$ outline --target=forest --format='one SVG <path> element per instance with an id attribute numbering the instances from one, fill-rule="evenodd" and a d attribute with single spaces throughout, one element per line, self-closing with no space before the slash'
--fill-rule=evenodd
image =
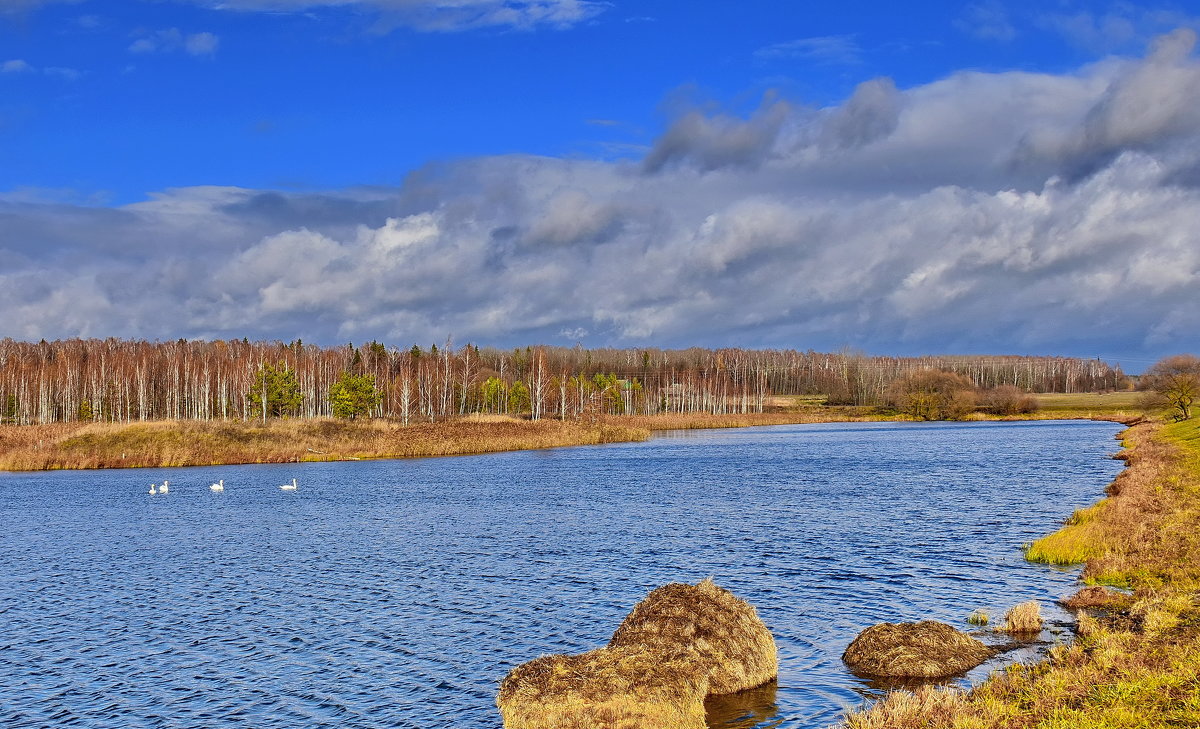
<path id="1" fill-rule="evenodd" d="M 353 413 L 351 384 L 367 384 L 362 415 L 428 423 L 474 413 L 519 414 L 535 420 L 546 418 L 573 419 L 589 414 L 758 413 L 770 408 L 773 396 L 823 397 L 829 404 L 877 405 L 886 401 L 891 383 L 925 369 L 952 372 L 982 391 L 1003 386 L 1027 392 L 1099 392 L 1125 388 L 1128 380 L 1119 368 L 1094 359 L 1022 356 L 963 356 L 877 357 L 849 351 L 831 353 L 791 350 L 709 349 L 595 349 L 536 346 L 506 350 L 469 345 L 390 346 L 374 341 L 326 348 L 297 340 L 292 343 L 239 340 L 150 342 L 109 338 L 30 342 L 0 339 L 0 423 L 23 424 L 87 421 L 123 422 L 157 420 L 243 420 L 271 416 L 310 418 Z"/>

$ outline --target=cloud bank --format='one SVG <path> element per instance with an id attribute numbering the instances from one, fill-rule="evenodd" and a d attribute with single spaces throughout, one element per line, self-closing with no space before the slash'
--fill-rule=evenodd
<path id="1" fill-rule="evenodd" d="M 748 117 L 694 110 L 680 114 L 641 161 L 609 162 L 522 156 L 487 157 L 430 166 L 412 173 L 402 187 L 307 194 L 228 188 L 166 190 L 141 203 L 108 209 L 0 196 L 0 336 L 261 337 L 335 342 L 376 337 L 395 342 L 457 340 L 503 345 L 547 342 L 626 346 L 730 345 L 829 348 L 850 344 L 875 352 L 1034 352 L 1152 357 L 1194 347 L 1200 326 L 1200 71 L 1191 30 L 1161 37 L 1143 60 L 1110 59 L 1065 75 L 967 72 L 903 91 L 886 78 L 867 81 L 839 106 L 816 110 L 770 98 Z"/>

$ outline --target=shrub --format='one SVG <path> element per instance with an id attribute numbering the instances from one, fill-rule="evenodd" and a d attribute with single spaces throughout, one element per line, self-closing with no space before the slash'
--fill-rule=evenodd
<path id="1" fill-rule="evenodd" d="M 975 406 L 974 388 L 969 380 L 955 373 L 941 370 L 926 369 L 910 373 L 892 382 L 888 389 L 888 402 L 899 411 L 919 420 L 949 420 L 960 419 L 972 412 Z"/>
<path id="2" fill-rule="evenodd" d="M 1011 415 L 1031 413 L 1035 412 L 1039 409 L 1040 405 L 1036 398 L 1011 385 L 1002 385 L 991 389 L 979 391 L 979 404 L 986 412 L 998 415 Z"/>

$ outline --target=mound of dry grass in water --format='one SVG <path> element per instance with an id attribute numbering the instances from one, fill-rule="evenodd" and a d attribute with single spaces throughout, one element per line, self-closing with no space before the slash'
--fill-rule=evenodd
<path id="1" fill-rule="evenodd" d="M 861 632 L 847 648 L 842 657 L 849 667 L 858 673 L 883 677 L 924 678 L 939 678 L 962 673 L 980 664 L 993 655 L 993 651 L 978 640 L 943 623 L 932 621 L 922 621 L 915 623 L 884 623 L 872 626 Z"/>
<path id="2" fill-rule="evenodd" d="M 1033 665 L 1012 665 L 972 690 L 925 688 L 915 693 L 894 692 L 865 711 L 847 716 L 845 725 L 851 729 L 1120 729 L 1200 726 L 1200 473 L 1200 419 L 1171 425 L 1141 424 L 1121 434 L 1130 448 L 1127 469 L 1110 487 L 1108 499 L 1075 515 L 1063 529 L 1034 544 L 1027 555 L 1063 564 L 1088 559 L 1083 579 L 1132 587 L 1133 596 L 1096 589 L 1084 590 L 1068 603 L 1079 609 L 1078 638 L 1073 644 L 1053 647 L 1047 660 Z M 1085 609 L 1099 603 L 1095 615 Z"/>
<path id="3" fill-rule="evenodd" d="M 1043 620 L 1040 611 L 1040 607 L 1037 601 L 1028 601 L 1015 605 L 1006 612 L 1003 625 L 998 628 L 1000 631 L 1019 636 L 1037 635 L 1042 630 Z"/>
<path id="4" fill-rule="evenodd" d="M 0 429 L 0 470 L 33 470 L 136 467 L 163 467 L 250 463 L 267 463 L 454 455 L 645 440 L 649 431 L 616 425 L 482 418 L 405 426 L 385 420 L 304 419 L 269 421 L 265 426 L 257 422 L 201 421 L 173 421 L 75 426 L 11 426 Z"/>
<path id="5" fill-rule="evenodd" d="M 606 646 L 577 656 L 557 655 L 541 657 L 513 669 L 502 681 L 496 701 L 507 729 L 591 729 L 598 726 L 625 729 L 705 729 L 704 698 L 756 687 L 775 679 L 778 665 L 775 641 L 752 607 L 707 579 L 696 585 L 672 584 L 655 589 L 633 609 Z"/>

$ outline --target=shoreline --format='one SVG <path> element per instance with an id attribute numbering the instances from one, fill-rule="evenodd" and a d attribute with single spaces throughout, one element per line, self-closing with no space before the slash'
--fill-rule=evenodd
<path id="1" fill-rule="evenodd" d="M 1141 421 L 1118 434 L 1124 449 L 1117 455 L 1127 466 L 1106 488 L 1106 498 L 1067 517 L 1062 528 L 1026 546 L 1027 560 L 1054 565 L 1084 566 L 1078 582 L 1092 591 L 1109 585 L 1119 589 L 1105 594 L 1106 606 L 1071 608 L 1077 619 L 1075 641 L 1052 648 L 1046 658 L 1029 664 L 1014 664 L 968 689 L 926 686 L 913 691 L 892 691 L 863 710 L 848 712 L 840 727 L 844 729 L 932 729 L 1085 726 L 1096 729 L 1200 725 L 1200 564 L 1200 420 L 1170 424 Z"/>
<path id="2" fill-rule="evenodd" d="M 0 472 L 148 468 L 397 459 L 423 457 L 460 456 L 648 440 L 652 432 L 848 422 L 916 422 L 909 417 L 856 407 L 822 407 L 795 411 L 729 415 L 699 413 L 656 415 L 606 415 L 573 422 L 548 419 L 533 421 L 506 416 L 469 416 L 454 420 L 404 425 L 388 420 L 287 419 L 267 421 L 151 421 L 127 423 L 64 423 L 40 425 L 0 426 Z M 1142 417 L 1125 411 L 1105 412 L 1077 409 L 1002 416 L 977 413 L 961 422 L 1089 419 L 1131 423 Z"/>

